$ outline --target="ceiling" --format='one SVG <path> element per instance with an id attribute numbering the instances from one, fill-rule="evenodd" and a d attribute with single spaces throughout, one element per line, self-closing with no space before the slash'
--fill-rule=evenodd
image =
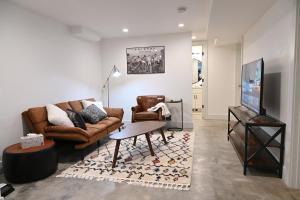
<path id="1" fill-rule="evenodd" d="M 243 34 L 246 33 L 249 28 L 259 20 L 264 14 L 277 0 L 214 0 L 211 10 L 209 23 L 208 30 L 208 39 L 217 40 L 218 45 L 234 43 L 240 42 Z"/>
<path id="2" fill-rule="evenodd" d="M 190 32 L 197 37 L 197 40 L 201 40 L 218 38 L 218 41 L 225 43 L 235 43 L 240 41 L 241 35 L 264 14 L 267 9 L 271 7 L 276 0 L 10 0 L 20 5 L 41 14 L 55 19 L 67 25 L 79 25 L 90 29 L 96 32 L 103 38 L 127 37 L 184 32 Z M 183 6 L 187 8 L 186 12 L 182 13 L 177 13 L 177 7 Z M 123 28 L 128 28 L 130 32 L 126 33 L 121 32 Z M 178 23 L 184 23 L 184 28 L 178 28 Z"/>
<path id="3" fill-rule="evenodd" d="M 104 38 L 108 38 L 130 36 L 135 36 L 159 34 L 183 32 L 193 32 L 200 37 L 205 38 L 207 30 L 209 15 L 209 9 L 212 0 L 11 0 L 44 15 L 54 18 L 68 25 L 81 25 L 97 32 Z M 185 13 L 177 13 L 177 7 L 184 6 L 188 9 Z M 178 23 L 184 23 L 184 28 L 178 29 Z M 123 33 L 121 29 L 126 28 L 130 29 L 128 33 Z"/>

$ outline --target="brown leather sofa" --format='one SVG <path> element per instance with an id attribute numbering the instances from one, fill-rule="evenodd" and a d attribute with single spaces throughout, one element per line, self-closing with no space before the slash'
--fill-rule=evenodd
<path id="1" fill-rule="evenodd" d="M 51 125 L 48 121 L 47 116 L 47 112 L 46 107 L 34 107 L 36 108 L 31 108 L 26 111 L 22 113 L 23 118 L 27 125 L 30 132 L 38 133 L 42 133 L 45 137 L 49 139 L 75 141 L 75 149 L 83 149 L 89 145 L 97 142 L 103 138 L 108 134 L 116 129 L 120 129 L 124 112 L 122 108 L 104 108 L 107 112 L 109 118 L 102 120 L 96 124 L 92 124 L 86 123 L 87 131 L 77 127 L 71 127 L 57 126 Z M 56 105 L 63 110 L 71 109 L 75 111 L 79 112 L 84 108 L 80 100 L 75 101 L 64 102 L 56 104 Z M 92 101 L 96 101 L 93 99 L 86 99 Z"/>
<path id="2" fill-rule="evenodd" d="M 165 102 L 165 96 L 161 95 L 149 95 L 147 96 L 138 96 L 137 99 L 137 106 L 135 106 L 131 108 L 132 112 L 132 123 L 139 121 L 149 121 L 158 120 L 162 121 L 163 119 L 162 112 L 160 108 L 157 112 L 150 112 L 146 110 L 154 106 L 158 103 L 161 102 Z"/>

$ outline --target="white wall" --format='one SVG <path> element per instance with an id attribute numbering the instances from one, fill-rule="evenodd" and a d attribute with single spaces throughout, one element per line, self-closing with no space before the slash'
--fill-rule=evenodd
<path id="1" fill-rule="evenodd" d="M 265 77 L 275 77 L 266 79 L 265 83 L 266 89 L 264 92 L 265 106 L 267 109 L 267 113 L 272 115 L 287 123 L 286 142 L 284 176 L 285 182 L 291 185 L 290 179 L 294 175 L 290 174 L 289 168 L 293 161 L 290 146 L 292 140 L 291 127 L 291 120 L 293 92 L 294 51 L 295 45 L 295 26 L 296 0 L 278 0 L 258 22 L 250 28 L 250 30 L 244 35 L 243 62 L 246 63 L 257 59 L 263 57 L 265 62 Z"/>
<path id="2" fill-rule="evenodd" d="M 207 119 L 226 119 L 228 110 L 228 106 L 234 106 L 236 97 L 236 75 L 235 77 L 236 66 L 240 64 L 239 60 L 240 56 L 240 45 L 236 44 L 228 45 L 217 46 L 209 41 L 208 44 L 208 61 L 207 84 L 207 97 L 208 101 L 207 112 Z"/>
<path id="3" fill-rule="evenodd" d="M 120 69 L 122 76 L 118 78 L 112 78 L 110 82 L 111 90 L 110 103 L 111 107 L 123 107 L 125 111 L 124 121 L 131 121 L 131 107 L 136 105 L 136 97 L 139 95 L 153 95 L 161 94 L 170 99 L 178 99 L 182 98 L 184 103 L 184 121 L 185 127 L 192 127 L 192 71 L 192 49 L 191 34 L 187 33 L 183 33 L 179 34 L 162 35 L 142 37 L 102 40 L 101 45 L 103 73 L 102 79 L 105 80 L 105 79 L 114 64 Z M 144 47 L 147 46 L 165 46 L 165 74 L 127 75 L 126 48 L 135 47 Z M 179 113 L 172 116 L 175 123 L 180 121 L 180 116 Z M 106 89 L 103 94 L 106 96 Z"/>
<path id="4" fill-rule="evenodd" d="M 101 79 L 100 68 L 101 63 L 100 56 L 100 45 L 78 40 L 70 35 L 67 27 L 50 19 L 40 16 L 6 1 L 0 0 L 0 7 L 0 96 L 0 153 L 8 145 L 19 141 L 19 137 L 23 135 L 21 116 L 21 112 L 30 107 L 40 106 L 49 103 L 55 103 L 68 100 L 72 100 L 90 97 L 100 98 L 100 83 Z"/>

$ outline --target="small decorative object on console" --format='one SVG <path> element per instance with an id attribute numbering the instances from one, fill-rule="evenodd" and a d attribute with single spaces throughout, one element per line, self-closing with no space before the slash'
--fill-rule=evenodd
<path id="1" fill-rule="evenodd" d="M 38 134 L 30 133 L 28 134 L 26 135 L 28 136 L 25 136 L 21 137 L 21 147 L 24 149 L 37 146 L 41 146 L 44 145 L 44 136 L 42 134 Z"/>

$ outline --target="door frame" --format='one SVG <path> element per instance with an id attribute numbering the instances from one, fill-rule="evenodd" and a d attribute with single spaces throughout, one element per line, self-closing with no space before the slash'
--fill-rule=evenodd
<path id="1" fill-rule="evenodd" d="M 298 0 L 295 5 L 296 9 L 295 14 L 295 24 L 296 28 L 294 37 L 295 41 L 294 58 L 294 69 L 290 72 L 292 75 L 292 82 L 291 86 L 292 90 L 292 104 L 289 109 L 291 114 L 291 136 L 287 139 L 289 139 L 290 147 L 286 147 L 286 151 L 289 151 L 289 164 L 284 171 L 284 177 L 285 181 L 289 187 L 296 188 L 300 189 L 300 156 L 299 158 L 300 150 L 300 123 L 299 125 L 300 119 L 300 103 L 299 105 L 300 99 L 300 35 L 299 37 L 300 31 L 300 1 Z"/>

